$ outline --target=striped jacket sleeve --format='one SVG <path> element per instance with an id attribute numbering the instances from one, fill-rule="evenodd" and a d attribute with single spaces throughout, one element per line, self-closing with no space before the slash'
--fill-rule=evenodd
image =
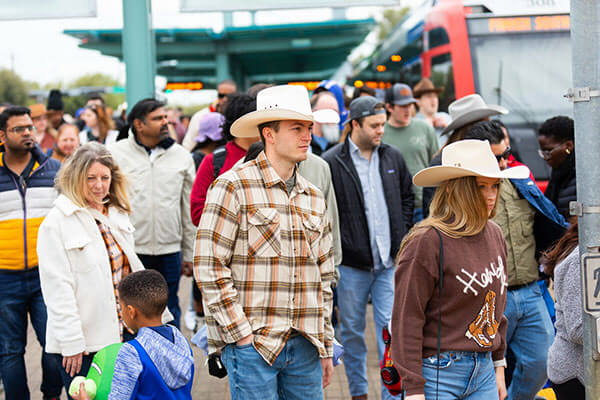
<path id="1" fill-rule="evenodd" d="M 138 379 L 143 369 L 143 367 L 137 352 L 133 346 L 125 342 L 119 351 L 115 361 L 113 377 L 112 376 L 111 390 L 107 400 L 128 400 L 133 398 L 138 386 Z"/>
<path id="2" fill-rule="evenodd" d="M 230 264 L 241 218 L 240 207 L 236 192 L 236 185 L 222 177 L 214 182 L 208 192 L 204 210 L 201 217 L 196 238 L 196 251 L 194 259 L 194 271 L 197 282 L 199 281 L 205 305 L 218 324 L 224 340 L 228 343 L 233 343 L 251 334 L 252 330 L 240 303 L 240 298 L 237 290 L 234 286 Z"/>

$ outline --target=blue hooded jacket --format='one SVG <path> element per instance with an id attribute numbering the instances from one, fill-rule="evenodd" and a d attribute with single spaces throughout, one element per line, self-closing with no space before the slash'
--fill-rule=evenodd
<path id="1" fill-rule="evenodd" d="M 148 400 L 152 399 L 161 400 L 191 400 L 191 389 L 193 381 L 194 371 L 193 353 L 187 341 L 178 329 L 169 325 L 156 328 L 141 328 L 136 338 L 124 344 L 119 351 L 115 363 L 114 372 L 109 400 Z"/>

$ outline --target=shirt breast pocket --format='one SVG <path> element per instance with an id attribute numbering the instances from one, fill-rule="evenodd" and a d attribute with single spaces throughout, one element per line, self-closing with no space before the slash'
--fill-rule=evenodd
<path id="1" fill-rule="evenodd" d="M 89 238 L 85 236 L 74 235 L 65 241 L 65 249 L 73 272 L 81 274 L 91 272 L 94 268 L 96 258 L 92 253 L 92 244 Z"/>
<path id="2" fill-rule="evenodd" d="M 255 210 L 249 214 L 248 223 L 248 255 L 251 257 L 277 257 L 281 255 L 281 243 L 280 220 L 280 214 L 276 209 L 270 208 L 261 208 Z"/>
<path id="3" fill-rule="evenodd" d="M 313 215 L 305 215 L 303 218 L 303 224 L 304 228 L 305 236 L 307 240 L 313 257 L 316 259 L 318 256 L 319 239 L 322 233 L 321 230 L 322 217 L 317 216 Z"/>

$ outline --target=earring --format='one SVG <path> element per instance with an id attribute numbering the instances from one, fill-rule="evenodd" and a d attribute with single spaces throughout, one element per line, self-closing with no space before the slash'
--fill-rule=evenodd
<path id="1" fill-rule="evenodd" d="M 568 155 L 572 152 L 568 149 L 565 150 L 566 154 L 568 154 Z"/>

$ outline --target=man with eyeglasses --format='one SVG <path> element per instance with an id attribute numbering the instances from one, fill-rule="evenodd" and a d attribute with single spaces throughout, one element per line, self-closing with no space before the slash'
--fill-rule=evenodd
<path id="1" fill-rule="evenodd" d="M 28 108 L 13 106 L 5 109 L 0 115 L 0 298 L 1 321 L 0 326 L 0 374 L 3 378 L 7 400 L 26 400 L 30 399 L 24 358 L 27 336 L 28 314 L 41 347 L 45 346 L 47 313 L 40 287 L 36 246 L 38 228 L 51 208 L 56 197 L 54 178 L 61 165 L 57 160 L 45 156 L 35 141 L 35 129 Z M 45 399 L 58 398 L 63 388 L 58 366 L 54 364 L 44 350 L 42 354 L 42 379 L 41 390 Z"/>
<path id="2" fill-rule="evenodd" d="M 532 180 L 528 179 L 504 179 L 501 185 L 496 208 L 496 214 L 493 219 L 501 228 L 506 242 L 507 250 L 506 266 L 508 274 L 508 282 L 507 305 L 504 313 L 508 320 L 506 338 L 508 359 L 513 361 L 507 370 L 508 398 L 512 400 L 532 400 L 547 380 L 546 364 L 547 354 L 554 337 L 553 325 L 538 284 L 539 276 L 539 267 L 538 256 L 556 240 L 561 237 L 567 225 L 563 217 L 552 203 L 543 194 Z M 488 120 L 474 124 L 466 134 L 465 139 L 488 140 L 501 170 L 508 168 L 508 161 L 511 151 L 507 146 L 500 126 Z"/>
<path id="3" fill-rule="evenodd" d="M 207 107 L 195 113 L 191 119 L 185 136 L 182 142 L 182 146 L 191 152 L 196 144 L 195 139 L 198 133 L 199 123 L 202 116 L 208 112 L 219 112 L 223 114 L 227 101 L 227 95 L 237 92 L 237 86 L 235 82 L 231 80 L 223 80 L 217 86 L 217 99 Z"/>

